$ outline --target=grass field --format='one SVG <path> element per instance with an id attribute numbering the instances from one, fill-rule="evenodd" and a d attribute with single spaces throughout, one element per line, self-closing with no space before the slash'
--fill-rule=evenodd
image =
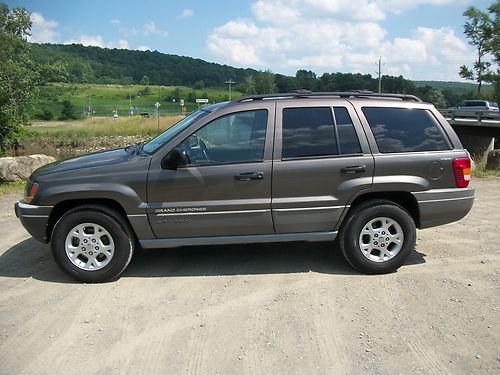
<path id="1" fill-rule="evenodd" d="M 143 118 L 139 116 L 112 118 L 86 118 L 81 120 L 71 121 L 58 121 L 36 122 L 30 127 L 26 128 L 29 138 L 51 137 L 52 138 L 84 138 L 108 136 L 123 136 L 134 135 L 152 137 L 174 124 L 184 117 L 180 115 L 173 115 L 171 116 L 160 116 L 158 121 L 157 117 Z"/>
<path id="2" fill-rule="evenodd" d="M 157 117 L 146 119 L 137 116 L 117 118 L 89 118 L 73 121 L 52 121 L 36 122 L 31 126 L 26 128 L 26 136 L 20 147 L 14 155 L 24 155 L 40 153 L 53 156 L 59 159 L 105 149 L 123 147 L 140 141 L 149 140 L 184 117 L 180 115 L 172 116 L 160 116 L 158 125 Z"/>
<path id="3" fill-rule="evenodd" d="M 208 98 L 210 103 L 228 100 L 228 90 L 212 89 L 206 89 L 194 90 L 188 87 L 176 86 L 147 86 L 133 85 L 129 86 L 115 85 L 75 84 L 48 84 L 40 88 L 40 99 L 35 109 L 35 115 L 44 111 L 52 113 L 55 119 L 61 114 L 63 100 L 69 100 L 74 107 L 74 113 L 80 117 L 85 117 L 84 113 L 89 111 L 89 106 L 96 116 L 112 116 L 115 109 L 120 117 L 128 117 L 130 106 L 136 113 L 147 112 L 151 114 L 156 113 L 155 102 L 160 102 L 160 114 L 175 114 L 181 111 L 179 99 L 184 99 L 185 105 L 188 112 L 195 110 L 198 106 L 194 100 L 198 98 Z M 233 92 L 232 99 L 241 96 L 241 92 Z M 171 100 L 177 98 L 175 102 Z"/>

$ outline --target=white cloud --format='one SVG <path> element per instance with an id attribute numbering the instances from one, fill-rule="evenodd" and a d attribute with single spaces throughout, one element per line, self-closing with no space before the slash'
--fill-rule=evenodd
<path id="1" fill-rule="evenodd" d="M 372 21 L 384 19 L 385 15 L 380 6 L 377 2 L 369 0 L 334 0 L 290 0 L 286 1 L 280 0 L 257 0 L 251 7 L 253 13 L 259 21 L 280 24 L 296 22 L 300 20 L 308 17 L 313 20 L 320 18 L 336 16 L 341 17 L 346 20 L 368 20 Z"/>
<path id="2" fill-rule="evenodd" d="M 266 22 L 282 24 L 285 23 L 290 25 L 294 22 L 299 19 L 300 15 L 300 11 L 295 7 L 289 6 L 290 2 L 285 3 L 279 0 L 278 1 L 272 0 L 274 1 L 258 1 L 252 4 L 251 8 L 253 12 L 259 21 Z"/>
<path id="3" fill-rule="evenodd" d="M 442 6 L 451 4 L 458 5 L 462 4 L 465 5 L 471 2 L 467 0 L 402 0 L 375 0 L 381 8 L 385 11 L 394 13 L 399 14 L 405 12 L 409 10 L 414 9 L 421 5 L 427 5 Z"/>
<path id="4" fill-rule="evenodd" d="M 194 15 L 194 11 L 191 9 L 184 9 L 181 13 L 177 18 L 181 19 L 182 18 L 192 17 Z"/>
<path id="5" fill-rule="evenodd" d="M 154 21 L 152 21 L 145 24 L 139 28 L 131 27 L 133 28 L 127 28 L 123 27 L 119 30 L 121 35 L 125 37 L 133 37 L 139 35 L 148 36 L 152 35 L 156 35 L 162 37 L 168 37 L 168 32 L 157 28 L 157 27 Z"/>
<path id="6" fill-rule="evenodd" d="M 64 41 L 64 44 L 81 44 L 85 46 L 95 46 L 103 48 L 112 48 L 125 49 L 129 49 L 129 45 L 128 41 L 124 39 L 120 39 L 117 41 L 110 41 L 106 42 L 101 35 L 89 35 L 83 34 L 75 39 L 71 39 Z"/>
<path id="7" fill-rule="evenodd" d="M 58 24 L 54 21 L 45 19 L 42 14 L 36 12 L 32 12 L 30 16 L 31 22 L 32 22 L 31 35 L 28 39 L 29 41 L 39 43 L 56 43 L 59 38 L 59 34 L 56 30 Z"/>
<path id="8" fill-rule="evenodd" d="M 143 33 L 145 36 L 149 36 L 151 34 L 157 35 L 162 37 L 166 37 L 168 34 L 168 32 L 158 29 L 157 28 L 155 24 L 156 23 L 152 21 L 147 23 L 143 26 Z"/>
<path id="9" fill-rule="evenodd" d="M 114 19 L 110 20 L 110 22 L 111 24 L 116 26 L 121 24 L 121 21 L 117 19 Z"/>
<path id="10" fill-rule="evenodd" d="M 123 28 L 125 27 L 121 28 L 120 27 L 119 31 L 121 35 L 127 37 L 131 37 L 135 36 L 139 34 L 139 30 L 133 27 L 131 28 Z"/>
<path id="11" fill-rule="evenodd" d="M 226 63 L 244 67 L 248 66 L 288 73 L 298 69 L 310 69 L 319 73 L 336 71 L 368 73 L 374 75 L 376 62 L 381 55 L 384 63 L 382 70 L 383 74 L 403 74 L 406 78 L 433 79 L 458 79 L 458 67 L 465 61 L 471 60 L 474 51 L 450 28 L 437 28 L 419 27 L 413 30 L 404 30 L 410 35 L 403 37 L 389 37 L 387 32 L 376 20 L 382 20 L 391 13 L 391 17 L 397 17 L 395 13 L 405 11 L 422 4 L 445 5 L 453 0 L 415 0 L 411 3 L 400 0 L 335 0 L 257 0 L 252 5 L 253 18 L 231 20 L 209 32 L 206 42 L 208 51 Z"/>
<path id="12" fill-rule="evenodd" d="M 137 47 L 136 50 L 143 51 L 151 50 L 150 49 L 150 47 L 146 45 L 141 45 Z"/>
<path id="13" fill-rule="evenodd" d="M 125 49 L 129 49 L 129 45 L 127 40 L 121 39 L 117 41 L 117 47 L 115 48 Z"/>
<path id="14" fill-rule="evenodd" d="M 249 65 L 258 66 L 267 65 L 271 62 L 268 57 L 272 58 L 282 53 L 291 47 L 291 42 L 288 38 L 288 30 L 281 28 L 267 27 L 261 28 L 251 21 L 240 19 L 228 22 L 222 26 L 215 29 L 209 35 L 207 41 L 208 50 L 215 55 L 225 58 L 231 63 L 243 66 Z"/>
<path id="15" fill-rule="evenodd" d="M 365 0 L 338 0 L 334 1 L 326 0 L 304 0 L 297 3 L 304 3 L 311 8 L 315 12 L 319 11 L 326 15 L 338 15 L 356 20 L 371 20 L 369 21 L 381 20 L 385 18 L 385 14 L 377 1 Z"/>

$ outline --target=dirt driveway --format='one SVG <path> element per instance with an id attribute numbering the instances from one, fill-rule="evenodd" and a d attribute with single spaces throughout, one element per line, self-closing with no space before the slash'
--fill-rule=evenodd
<path id="1" fill-rule="evenodd" d="M 500 178 L 476 180 L 477 198 L 472 213 L 460 222 L 418 232 L 417 250 L 397 273 L 380 276 L 366 276 L 355 273 L 329 243 L 198 247 L 144 252 L 135 257 L 122 278 L 113 284 L 89 285 L 75 283 L 59 271 L 52 259 L 48 247 L 31 239 L 14 216 L 12 207 L 16 197 L 12 195 L 0 197 L 0 374 L 270 374 L 447 373 L 500 373 L 500 285 L 498 278 L 500 245 Z"/>

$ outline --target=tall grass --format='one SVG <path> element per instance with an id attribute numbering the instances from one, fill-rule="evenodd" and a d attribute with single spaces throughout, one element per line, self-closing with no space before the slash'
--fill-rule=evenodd
<path id="1" fill-rule="evenodd" d="M 179 121 L 183 116 L 160 116 L 158 124 L 158 118 L 125 117 L 119 118 L 92 118 L 75 121 L 36 123 L 25 130 L 27 134 L 20 148 L 16 151 L 16 155 L 36 154 L 40 153 L 53 156 L 59 159 L 101 150 L 126 146 L 137 142 L 150 139 Z"/>
<path id="2" fill-rule="evenodd" d="M 91 118 L 75 121 L 45 123 L 36 123 L 31 127 L 27 129 L 29 138 L 37 137 L 64 138 L 62 137 L 81 138 L 86 138 L 108 136 L 147 136 L 151 137 L 168 128 L 184 117 L 179 115 L 175 116 L 160 116 L 158 124 L 158 118 L 142 118 L 138 116 L 117 118 Z"/>

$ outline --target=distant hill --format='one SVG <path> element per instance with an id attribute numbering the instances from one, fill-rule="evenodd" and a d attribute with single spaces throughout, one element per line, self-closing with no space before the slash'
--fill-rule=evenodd
<path id="1" fill-rule="evenodd" d="M 257 72 L 252 69 L 236 68 L 189 57 L 161 53 L 156 51 L 140 51 L 121 49 L 111 49 L 80 45 L 40 44 L 32 43 L 32 52 L 34 60 L 39 63 L 51 62 L 61 60 L 67 63 L 69 72 L 69 81 L 75 83 L 104 83 L 127 84 L 139 84 L 146 75 L 146 84 L 165 85 L 211 87 L 223 87 L 225 81 L 230 78 L 237 82 L 244 82 L 247 75 L 253 75 Z"/>
<path id="2" fill-rule="evenodd" d="M 461 93 L 472 92 L 475 94 L 477 90 L 477 84 L 469 82 L 463 82 L 441 81 L 412 81 L 416 87 L 422 87 L 429 86 L 441 90 L 441 91 L 448 90 Z M 493 89 L 492 85 L 487 84 L 483 84 L 481 90 L 484 95 L 490 95 L 493 93 Z"/>
<path id="3" fill-rule="evenodd" d="M 181 86 L 201 91 L 207 88 L 227 89 L 226 80 L 231 79 L 236 82 L 232 89 L 245 94 L 259 94 L 273 92 L 289 92 L 296 89 L 309 89 L 315 91 L 341 91 L 365 89 L 377 92 L 378 80 L 369 74 L 331 72 L 318 76 L 312 71 L 298 70 L 295 76 L 290 76 L 228 66 L 189 57 L 161 53 L 157 51 L 140 51 L 121 49 L 111 49 L 74 44 L 70 45 L 50 44 L 32 44 L 32 55 L 36 63 L 63 61 L 67 66 L 68 77 L 65 81 L 72 84 L 108 84 L 154 86 Z M 457 103 L 462 100 L 475 97 L 477 85 L 471 82 L 412 81 L 402 77 L 382 76 L 382 88 L 383 92 L 414 94 L 443 108 Z M 493 97 L 492 85 L 483 85 L 482 96 Z M 50 83 L 59 78 L 50 79 L 46 77 Z"/>

